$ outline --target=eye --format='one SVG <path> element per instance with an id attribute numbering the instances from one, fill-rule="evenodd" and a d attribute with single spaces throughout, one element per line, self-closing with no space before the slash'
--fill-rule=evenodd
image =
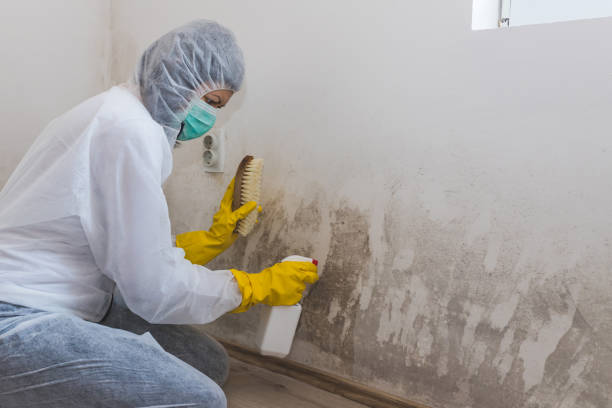
<path id="1" fill-rule="evenodd" d="M 218 109 L 219 109 L 223 107 L 223 105 L 221 105 L 221 101 L 219 100 L 210 99 L 209 97 L 205 97 L 204 100 L 206 103 Z"/>

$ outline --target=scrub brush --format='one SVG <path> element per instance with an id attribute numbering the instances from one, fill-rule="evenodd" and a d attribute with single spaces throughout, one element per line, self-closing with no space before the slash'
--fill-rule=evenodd
<path id="1" fill-rule="evenodd" d="M 263 159 L 255 158 L 247 154 L 243 159 L 239 165 L 236 173 L 232 206 L 233 211 L 250 201 L 254 201 L 259 203 L 260 197 L 261 183 L 263 168 Z M 257 222 L 258 211 L 254 210 L 245 218 L 237 223 L 236 231 L 243 237 L 249 234 Z"/>

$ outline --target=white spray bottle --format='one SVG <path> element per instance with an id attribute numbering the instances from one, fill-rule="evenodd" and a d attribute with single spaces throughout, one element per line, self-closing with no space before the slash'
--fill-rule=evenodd
<path id="1" fill-rule="evenodd" d="M 261 320 L 256 342 L 259 352 L 263 355 L 283 358 L 289 354 L 302 309 L 301 303 L 298 304 L 290 306 L 263 306 L 262 321 Z M 296 255 L 292 255 L 283 259 L 281 262 L 291 261 L 304 262 L 310 262 L 317 265 L 318 261 L 314 259 Z"/>

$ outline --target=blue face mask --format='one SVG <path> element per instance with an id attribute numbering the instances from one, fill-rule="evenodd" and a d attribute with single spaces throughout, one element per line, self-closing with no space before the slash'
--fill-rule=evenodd
<path id="1" fill-rule="evenodd" d="M 180 141 L 184 141 L 200 137 L 210 130 L 215 123 L 217 110 L 213 107 L 201 100 L 198 100 L 191 108 L 184 121 L 180 132 L 177 138 Z"/>

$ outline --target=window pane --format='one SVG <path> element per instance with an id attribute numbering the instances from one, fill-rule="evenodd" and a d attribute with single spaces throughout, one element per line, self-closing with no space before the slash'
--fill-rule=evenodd
<path id="1" fill-rule="evenodd" d="M 612 16 L 612 0 L 512 0 L 511 7 L 510 26 L 544 23 Z"/>

